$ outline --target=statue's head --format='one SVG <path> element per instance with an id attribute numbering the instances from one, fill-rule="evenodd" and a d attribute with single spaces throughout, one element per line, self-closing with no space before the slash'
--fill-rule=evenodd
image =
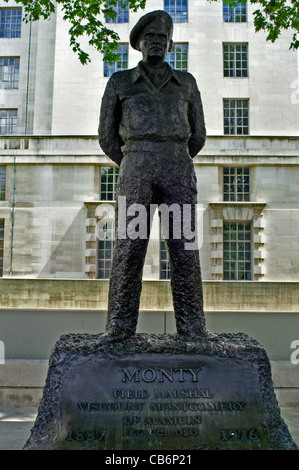
<path id="1" fill-rule="evenodd" d="M 146 62 L 154 61 L 158 62 L 164 60 L 167 53 L 171 51 L 172 47 L 173 22 L 171 16 L 164 11 L 158 10 L 149 13 L 141 17 L 130 33 L 130 43 L 133 48 L 142 52 L 143 58 Z"/>

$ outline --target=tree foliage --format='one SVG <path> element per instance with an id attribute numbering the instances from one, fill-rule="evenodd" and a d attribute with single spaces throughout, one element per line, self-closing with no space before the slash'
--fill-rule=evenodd
<path id="1" fill-rule="evenodd" d="M 283 30 L 293 30 L 293 36 L 289 48 L 295 50 L 299 48 L 299 0 L 248 0 L 253 5 L 257 5 L 257 9 L 253 13 L 254 26 L 256 32 L 263 30 L 267 33 L 267 40 L 270 41 L 275 42 Z M 224 0 L 224 2 L 232 7 L 237 5 L 238 2 L 234 0 Z M 246 4 L 246 0 L 239 0 L 244 4 Z M 220 1 L 218 0 L 209 0 L 212 1 Z"/>
<path id="2" fill-rule="evenodd" d="M 114 19 L 117 15 L 115 10 L 119 0 L 58 0 L 54 1 L 48 0 L 15 0 L 15 3 L 22 5 L 25 13 L 24 20 L 27 22 L 42 19 L 48 20 L 56 10 L 56 5 L 61 7 L 64 20 L 69 22 L 70 26 L 69 32 L 70 40 L 70 45 L 77 54 L 82 64 L 85 64 L 90 61 L 89 54 L 82 49 L 80 41 L 84 36 L 88 38 L 88 43 L 101 53 L 104 54 L 105 59 L 111 63 L 119 58 L 117 51 L 119 38 L 118 34 L 105 23 L 105 18 Z M 125 8 L 125 3 L 127 3 L 132 11 L 137 11 L 139 8 L 144 9 L 147 0 L 122 0 L 122 8 Z M 7 3 L 11 0 L 3 0 Z"/>
<path id="3" fill-rule="evenodd" d="M 113 29 L 108 28 L 104 18 L 114 19 L 117 15 L 115 9 L 119 0 L 52 0 L 15 0 L 16 4 L 22 4 L 25 14 L 25 21 L 35 21 L 41 19 L 49 19 L 58 5 L 62 8 L 63 19 L 69 22 L 70 26 L 69 32 L 71 48 L 77 53 L 82 64 L 86 64 L 90 60 L 89 54 L 82 49 L 80 42 L 84 36 L 88 37 L 88 43 L 105 56 L 103 57 L 111 63 L 119 59 L 117 51 L 119 36 Z M 299 49 L 299 0 L 248 0 L 251 4 L 257 4 L 257 9 L 253 13 L 254 25 L 256 31 L 264 30 L 267 34 L 267 40 L 275 42 L 283 30 L 294 30 L 293 37 L 289 49 Z M 140 8 L 144 9 L 147 0 L 121 0 L 123 9 L 126 2 L 130 9 L 135 12 Z M 232 7 L 237 6 L 238 0 L 224 0 L 225 3 Z M 213 2 L 223 0 L 207 0 Z M 8 4 L 10 0 L 3 0 Z M 246 0 L 240 0 L 243 4 Z"/>

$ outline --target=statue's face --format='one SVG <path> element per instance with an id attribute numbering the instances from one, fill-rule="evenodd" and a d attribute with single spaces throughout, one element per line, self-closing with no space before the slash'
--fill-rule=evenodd
<path id="1" fill-rule="evenodd" d="M 155 21 L 146 26 L 140 36 L 138 46 L 139 44 L 139 49 L 142 53 L 143 57 L 143 61 L 149 63 L 158 63 L 164 61 L 167 53 L 171 50 L 172 42 L 169 38 L 169 33 L 167 28 L 165 24 L 160 21 Z"/>

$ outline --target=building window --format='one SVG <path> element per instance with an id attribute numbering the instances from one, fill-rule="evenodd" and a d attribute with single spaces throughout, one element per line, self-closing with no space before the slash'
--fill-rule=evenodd
<path id="1" fill-rule="evenodd" d="M 4 166 L 0 166 L 0 200 L 5 200 L 6 186 L 6 167 Z"/>
<path id="2" fill-rule="evenodd" d="M 107 221 L 103 228 L 104 238 L 98 241 L 98 276 L 97 274 L 98 279 L 109 279 L 111 269 L 113 252 L 114 246 L 114 221 Z"/>
<path id="3" fill-rule="evenodd" d="M 224 201 L 250 201 L 250 169 L 247 167 L 223 167 L 223 197 Z"/>
<path id="4" fill-rule="evenodd" d="M 221 280 L 238 279 L 237 275 L 238 273 L 240 281 L 244 272 L 244 279 L 251 280 L 258 280 L 262 279 L 266 272 L 265 261 L 265 235 L 264 231 L 265 227 L 264 210 L 267 204 L 258 202 L 228 202 L 210 203 L 211 213 L 210 225 L 211 231 L 211 273 L 214 279 Z"/>
<path id="5" fill-rule="evenodd" d="M 17 132 L 17 110 L 9 109 L 0 109 L 0 135 L 5 135 L 16 134 Z"/>
<path id="6" fill-rule="evenodd" d="M 173 21 L 177 23 L 181 23 L 188 22 L 188 0 L 164 0 L 164 11 L 165 11 L 172 17 Z"/>
<path id="7" fill-rule="evenodd" d="M 223 57 L 224 77 L 248 77 L 248 44 L 223 44 Z"/>
<path id="8" fill-rule="evenodd" d="M 4 276 L 3 275 L 3 265 L 4 247 L 4 219 L 0 219 L 0 277 Z"/>
<path id="9" fill-rule="evenodd" d="M 223 21 L 226 22 L 246 22 L 247 20 L 247 3 L 243 4 L 242 2 L 238 2 L 236 7 L 231 7 L 223 1 Z"/>
<path id="10" fill-rule="evenodd" d="M 249 99 L 224 99 L 224 135 L 249 135 Z"/>
<path id="11" fill-rule="evenodd" d="M 100 192 L 100 201 L 116 201 L 116 193 L 117 183 L 119 171 L 119 167 L 112 166 L 110 167 L 101 167 L 101 171 Z"/>
<path id="12" fill-rule="evenodd" d="M 165 241 L 162 237 L 162 235 L 161 234 L 160 245 L 160 279 L 162 280 L 166 280 L 170 279 L 170 268 L 168 255 L 167 248 Z"/>
<path id="13" fill-rule="evenodd" d="M 113 9 L 117 14 L 118 15 L 114 18 L 106 18 L 106 23 L 128 23 L 129 21 L 129 7 L 127 2 L 125 1 L 121 1 L 121 0 L 117 2 L 117 7 L 116 5 Z"/>
<path id="14" fill-rule="evenodd" d="M 235 222 L 223 222 L 223 280 L 252 280 L 252 241 L 251 243 L 252 236 L 251 223 Z"/>
<path id="15" fill-rule="evenodd" d="M 0 8 L 0 38 L 17 38 L 21 37 L 22 8 Z"/>
<path id="16" fill-rule="evenodd" d="M 174 69 L 182 71 L 187 71 L 188 67 L 188 44 L 174 44 L 171 52 L 167 53 L 166 60 L 170 66 Z"/>
<path id="17" fill-rule="evenodd" d="M 110 65 L 108 61 L 104 61 L 104 77 L 109 77 L 115 72 L 124 70 L 128 68 L 128 45 L 120 45 L 118 48 L 117 53 L 120 57 L 118 61 Z"/>
<path id="18" fill-rule="evenodd" d="M 20 58 L 0 57 L 0 88 L 9 89 L 18 89 L 19 85 L 19 66 Z"/>

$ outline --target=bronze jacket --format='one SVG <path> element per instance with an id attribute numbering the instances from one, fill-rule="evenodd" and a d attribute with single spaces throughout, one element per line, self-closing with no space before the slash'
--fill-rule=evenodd
<path id="1" fill-rule="evenodd" d="M 167 71 L 165 79 L 159 88 L 153 86 L 140 63 L 136 68 L 114 73 L 108 81 L 102 101 L 99 126 L 99 142 L 106 155 L 119 165 L 123 156 L 122 146 L 131 142 L 140 143 L 141 152 L 143 143 L 173 141 L 181 144 L 185 142 L 192 158 L 201 150 L 205 143 L 206 133 L 201 96 L 193 76 L 187 72 L 175 71 L 167 64 Z"/>

